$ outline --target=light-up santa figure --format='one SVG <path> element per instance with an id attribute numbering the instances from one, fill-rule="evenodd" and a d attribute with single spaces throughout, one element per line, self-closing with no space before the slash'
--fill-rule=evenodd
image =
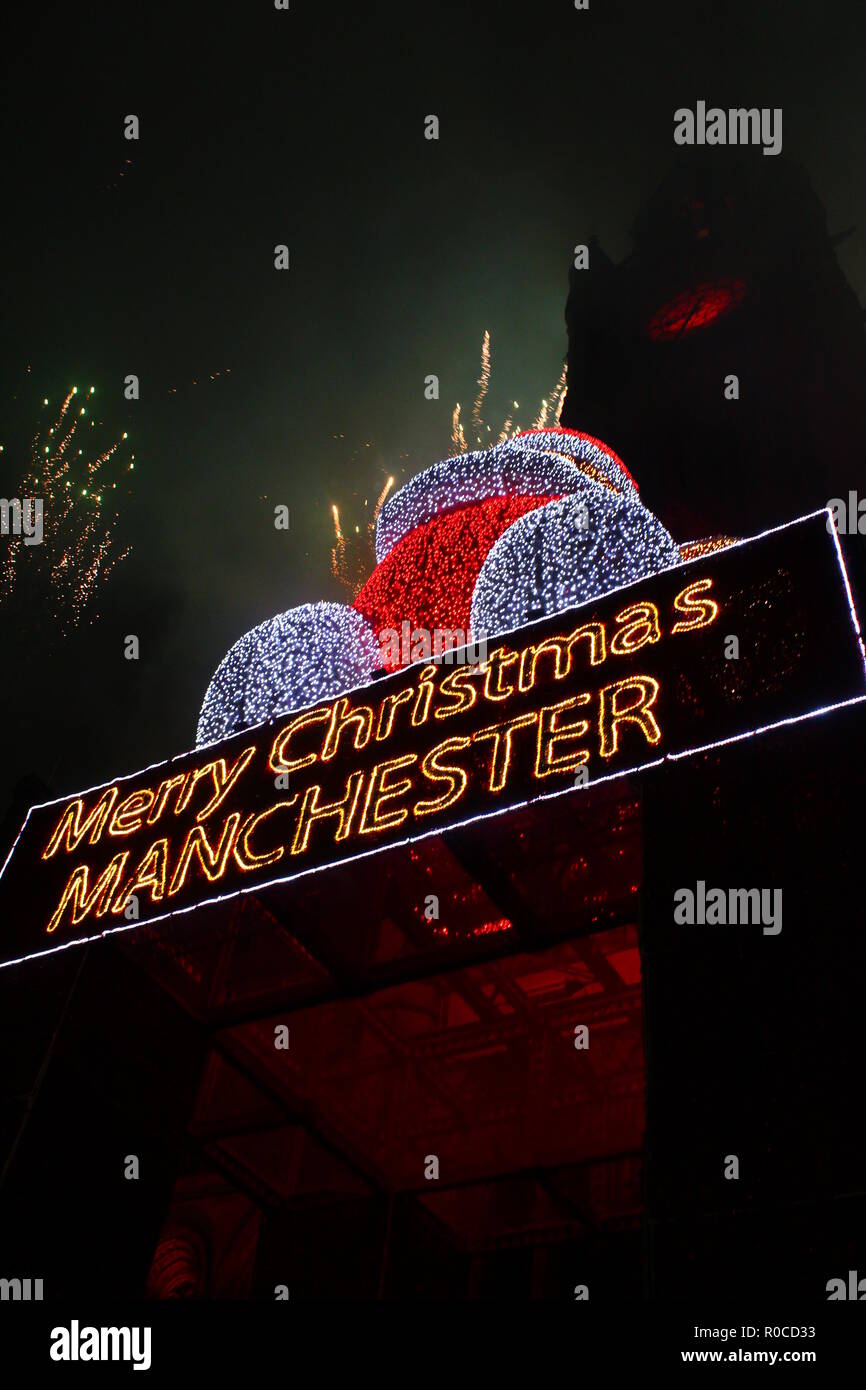
<path id="1" fill-rule="evenodd" d="M 377 672 L 405 663 L 407 652 L 397 659 L 385 638 L 408 624 L 410 631 L 466 633 L 468 639 L 491 638 L 541 616 L 566 609 L 680 563 L 686 553 L 641 502 L 637 486 L 622 460 L 604 443 L 573 429 L 530 430 L 490 449 L 443 460 L 413 478 L 383 505 L 376 524 L 376 567 L 352 604 L 326 603 L 299 606 L 261 624 L 236 642 L 219 666 L 205 696 L 196 737 L 198 746 L 367 683 Z"/>

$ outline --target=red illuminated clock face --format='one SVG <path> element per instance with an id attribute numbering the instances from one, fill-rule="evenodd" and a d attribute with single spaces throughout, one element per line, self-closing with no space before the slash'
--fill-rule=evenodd
<path id="1" fill-rule="evenodd" d="M 745 295 L 745 284 L 737 279 L 702 283 L 678 295 L 660 308 L 653 316 L 647 326 L 648 336 L 657 341 L 673 340 L 708 325 L 738 306 Z"/>

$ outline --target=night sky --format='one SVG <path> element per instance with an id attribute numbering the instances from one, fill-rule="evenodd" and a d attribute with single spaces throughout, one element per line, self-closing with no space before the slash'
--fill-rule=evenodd
<path id="1" fill-rule="evenodd" d="M 672 113 L 680 105 L 783 107 L 785 155 L 805 164 L 835 232 L 857 224 L 838 257 L 861 301 L 866 300 L 866 112 L 862 10 L 854 5 L 703 0 L 691 5 L 592 0 L 588 14 L 561 0 L 524 5 L 340 4 L 293 0 L 287 13 L 258 0 L 233 6 L 38 5 L 3 34 L 3 230 L 0 496 L 15 496 L 43 395 L 58 401 L 72 384 L 96 386 L 97 413 L 107 431 L 129 431 L 137 466 L 118 534 L 134 548 L 98 600 L 99 621 L 66 639 L 18 630 L 13 608 L 0 613 L 3 717 L 0 817 L 18 778 L 34 773 L 61 795 L 192 747 L 201 696 L 228 647 L 254 624 L 299 602 L 345 597 L 330 574 L 331 502 L 354 525 L 390 473 L 405 477 L 449 453 L 452 405 L 473 401 L 483 330 L 494 335 L 489 420 L 498 426 L 515 398 L 526 426 L 558 378 L 567 346 L 563 316 L 572 246 L 596 234 L 614 260 L 627 254 L 632 217 L 676 159 Z M 123 139 L 123 117 L 134 112 L 142 123 L 138 142 Z M 439 142 L 424 140 L 424 117 L 434 112 L 442 122 Z M 123 401 L 123 377 L 140 376 L 141 401 Z M 291 270 L 273 269 L 274 244 L 289 244 Z M 289 533 L 274 530 L 273 505 L 291 508 Z M 140 636 L 141 660 L 124 661 L 123 637 Z M 426 374 L 440 376 L 440 401 L 424 400 Z"/>

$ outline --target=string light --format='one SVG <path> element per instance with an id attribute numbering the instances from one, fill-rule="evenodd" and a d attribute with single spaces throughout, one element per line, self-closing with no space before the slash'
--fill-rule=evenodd
<path id="1" fill-rule="evenodd" d="M 704 539 L 680 543 L 679 547 L 683 560 L 692 560 L 728 547 L 738 543 L 738 538 L 726 536 L 717 536 Z"/>
<path id="2" fill-rule="evenodd" d="M 299 707 L 325 700 L 367 681 L 380 664 L 379 647 L 374 633 L 362 614 L 345 605 L 324 602 L 299 606 L 258 625 L 235 643 L 218 668 L 206 692 L 199 719 L 196 746 L 206 744 Z"/>
<path id="3" fill-rule="evenodd" d="M 550 430 L 528 432 L 484 451 L 473 452 L 439 462 L 407 482 L 381 509 L 376 530 L 376 560 L 381 561 L 405 535 L 436 516 L 464 505 L 496 497 L 524 495 L 555 497 L 579 492 L 587 476 L 609 483 L 613 489 L 637 492 L 636 485 L 619 457 L 599 440 L 576 431 Z"/>
<path id="4" fill-rule="evenodd" d="M 531 512 L 514 523 L 493 546 L 478 577 L 473 596 L 470 621 L 471 631 L 491 636 L 516 628 L 534 619 L 566 609 L 680 563 L 680 550 L 660 522 L 631 494 L 614 494 L 587 480 L 580 497 L 568 496 Z"/>
<path id="5" fill-rule="evenodd" d="M 381 638 L 384 632 L 402 633 L 402 624 L 407 621 L 410 631 L 468 633 L 471 601 L 476 579 L 489 551 L 503 531 L 527 511 L 546 504 L 547 496 L 494 497 L 432 518 L 406 535 L 377 566 L 353 603 Z M 383 666 L 395 670 L 403 663 L 391 661 L 383 638 Z M 411 646 L 407 642 L 400 656 L 411 659 Z"/>
<path id="6" fill-rule="evenodd" d="M 525 441 L 525 445 L 565 455 L 577 466 L 597 480 L 606 479 L 618 490 L 630 487 L 635 493 L 640 492 L 637 483 L 625 464 L 612 448 L 603 441 L 582 431 L 557 426 L 546 428 L 533 428 L 514 435 L 514 442 Z"/>

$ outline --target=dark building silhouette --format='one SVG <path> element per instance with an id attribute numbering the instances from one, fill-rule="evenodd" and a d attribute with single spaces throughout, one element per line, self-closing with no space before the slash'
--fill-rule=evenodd
<path id="1" fill-rule="evenodd" d="M 783 1292 L 820 1300 L 827 1280 L 856 1266 L 866 1233 L 866 1209 L 860 1180 L 866 1137 L 844 1079 L 866 1062 L 858 999 L 864 963 L 864 907 L 856 870 L 861 819 L 855 803 L 864 768 L 863 713 L 859 708 L 677 767 L 643 785 L 641 957 L 647 1062 L 646 1194 L 647 1290 L 653 1298 L 686 1299 L 697 1293 L 771 1301 Z M 815 509 L 862 486 L 866 412 L 866 340 L 861 307 L 838 266 L 824 211 L 802 168 L 756 153 L 717 149 L 680 162 L 634 220 L 634 251 L 617 266 L 593 243 L 588 271 L 573 270 L 567 307 L 569 386 L 561 423 L 597 434 L 614 446 L 634 473 L 644 500 L 680 540 L 719 533 L 743 537 Z M 709 882 L 778 885 L 788 915 L 777 947 L 698 932 L 690 939 L 671 923 L 673 894 L 699 876 Z M 849 535 L 842 546 L 856 592 L 866 595 L 863 536 Z M 739 1180 L 722 1177 L 727 1156 L 740 1160 Z M 739 400 L 725 399 L 725 377 L 739 379 Z M 776 653 L 753 654 L 771 664 Z"/>
<path id="2" fill-rule="evenodd" d="M 561 424 L 596 434 L 617 449 L 639 482 L 643 499 L 681 540 L 712 533 L 743 535 L 812 510 L 859 484 L 866 431 L 866 338 L 861 307 L 838 266 L 824 211 L 804 171 L 780 156 L 720 147 L 680 161 L 635 218 L 633 252 L 615 266 L 597 243 L 590 245 L 588 270 L 572 269 L 566 315 L 568 334 L 568 387 Z M 725 378 L 738 376 L 739 400 L 725 399 Z"/>

